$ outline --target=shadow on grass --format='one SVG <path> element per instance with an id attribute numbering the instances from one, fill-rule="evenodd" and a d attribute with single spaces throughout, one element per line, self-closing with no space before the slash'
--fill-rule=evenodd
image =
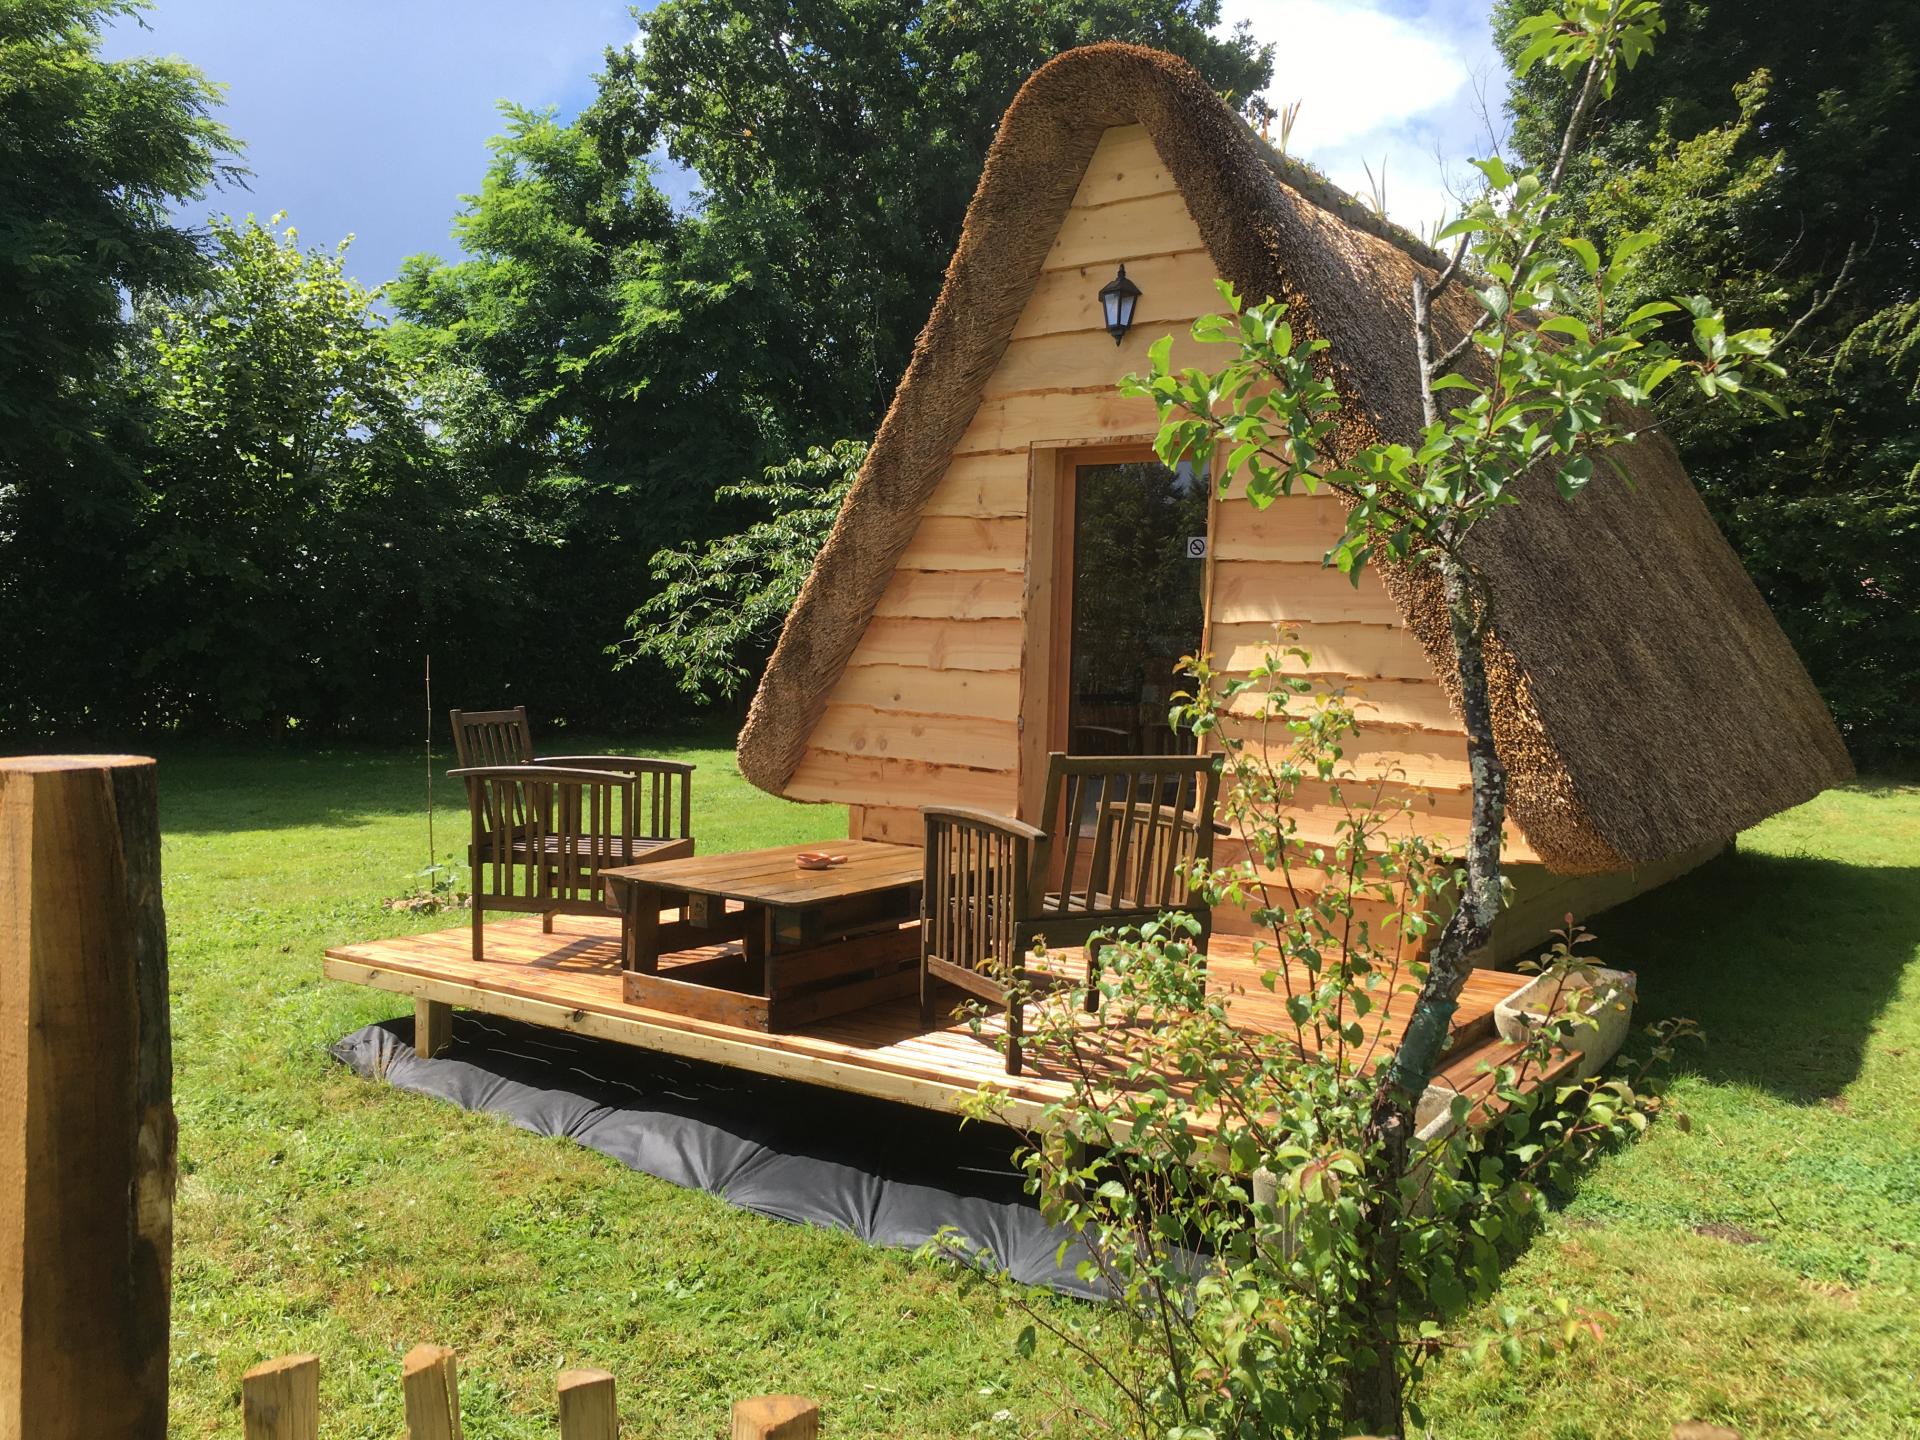
<path id="1" fill-rule="evenodd" d="M 1641 1021 L 1682 1014 L 1698 1021 L 1706 1032 L 1707 1048 L 1687 1052 L 1685 1065 L 1712 1080 L 1753 1085 L 1796 1104 L 1830 1100 L 1859 1075 L 1867 1042 L 1920 944 L 1920 868 L 1858 865 L 1827 859 L 1732 852 L 1717 858 L 1681 879 L 1599 916 L 1589 923 L 1603 961 L 1639 971 Z"/>

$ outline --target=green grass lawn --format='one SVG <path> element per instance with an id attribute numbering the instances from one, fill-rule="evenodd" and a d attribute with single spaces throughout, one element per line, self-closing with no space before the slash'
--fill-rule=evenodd
<path id="1" fill-rule="evenodd" d="M 340 1034 L 409 1009 L 399 998 L 320 979 L 326 945 L 449 922 L 396 916 L 379 902 L 413 887 L 426 860 L 422 762 L 387 751 L 220 751 L 163 755 L 161 779 L 181 1147 L 173 1342 L 174 1434 L 238 1436 L 238 1376 L 259 1358 L 302 1349 L 322 1355 L 325 1436 L 390 1437 L 399 1429 L 398 1356 L 422 1338 L 460 1349 L 469 1435 L 550 1437 L 554 1373 L 585 1363 L 617 1373 L 628 1433 L 660 1438 L 722 1435 L 731 1397 L 795 1389 L 825 1399 L 832 1436 L 1036 1434 L 1055 1416 L 1064 1361 L 1011 1359 L 1019 1317 L 943 1275 L 837 1234 L 770 1221 L 633 1173 L 591 1152 L 350 1077 L 324 1053 Z M 1524 1299 L 1553 1286 L 1616 1317 L 1608 1343 L 1548 1362 L 1444 1370 L 1434 1397 L 1437 1434 L 1452 1437 L 1664 1436 L 1674 1418 L 1716 1418 L 1759 1436 L 1915 1435 L 1920 1398 L 1920 788 L 1861 788 L 1827 796 L 1742 838 L 1739 852 L 1598 925 L 1607 958 L 1641 971 L 1643 1009 L 1694 1015 L 1712 1036 L 1677 1089 L 1693 1119 L 1603 1163 L 1512 1270 L 1511 1289 Z M 671 750 L 699 762 L 695 808 L 703 851 L 843 834 L 844 811 L 772 801 L 739 779 L 727 748 Z M 464 802 L 441 782 L 441 852 L 463 837 Z"/>

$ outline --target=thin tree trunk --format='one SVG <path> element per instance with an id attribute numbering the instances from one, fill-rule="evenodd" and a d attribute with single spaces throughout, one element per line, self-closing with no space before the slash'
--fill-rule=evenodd
<path id="1" fill-rule="evenodd" d="M 1381 1168 L 1380 1203 L 1363 1216 L 1362 1253 L 1372 1257 L 1359 1299 L 1360 1322 L 1375 1363 L 1354 1369 L 1347 1384 L 1346 1410 L 1349 1427 L 1367 1435 L 1392 1436 L 1401 1434 L 1405 1400 L 1398 1358 L 1400 1271 L 1397 1180 L 1406 1173 L 1416 1103 L 1438 1066 L 1474 953 L 1487 943 L 1501 904 L 1500 858 L 1508 779 L 1494 745 L 1483 645 L 1484 607 L 1460 561 L 1443 553 L 1440 565 L 1457 660 L 1473 784 L 1464 891 L 1428 959 L 1428 973 L 1393 1061 L 1383 1070 L 1366 1136 Z"/>

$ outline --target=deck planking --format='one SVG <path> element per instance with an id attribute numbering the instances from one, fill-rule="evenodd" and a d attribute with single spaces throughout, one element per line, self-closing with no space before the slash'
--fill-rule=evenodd
<path id="1" fill-rule="evenodd" d="M 1008 1122 L 1025 1125 L 1069 1091 L 1061 1071 L 1044 1056 L 1030 1056 L 1024 1074 L 1010 1077 L 993 1042 L 1004 1021 L 990 1016 L 977 1035 L 962 1021 L 929 1031 L 921 1025 L 917 998 L 896 1000 L 828 1018 L 794 1032 L 769 1033 L 627 1003 L 622 997 L 618 921 L 596 917 L 559 917 L 554 933 L 543 933 L 537 919 L 504 921 L 486 927 L 487 959 L 474 961 L 467 926 L 328 949 L 324 972 L 331 979 L 587 1034 L 679 1056 L 948 1112 L 962 1108 L 985 1085 L 1005 1095 Z M 1440 1080 L 1470 1093 L 1489 1086 L 1481 1062 L 1499 1064 L 1513 1048 L 1498 1042 L 1492 1007 L 1521 984 L 1521 977 L 1482 970 L 1469 978 L 1456 1015 L 1452 1048 Z M 1248 940 L 1220 935 L 1209 944 L 1209 982 L 1228 995 L 1228 1015 L 1249 1030 L 1272 1033 L 1290 1028 L 1284 997 L 1265 990 Z M 1368 1018 L 1368 1042 L 1389 1050 L 1401 1034 L 1412 997 L 1400 993 Z M 716 945 L 663 958 L 661 973 L 729 955 L 736 946 Z M 1064 967 L 1079 964 L 1076 951 L 1058 957 Z"/>

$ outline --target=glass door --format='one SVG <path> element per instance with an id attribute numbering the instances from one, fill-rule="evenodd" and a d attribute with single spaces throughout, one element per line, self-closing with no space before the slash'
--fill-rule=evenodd
<path id="1" fill-rule="evenodd" d="M 1208 505 L 1207 478 L 1184 462 L 1176 471 L 1152 460 L 1075 464 L 1071 500 L 1071 557 L 1064 743 L 1069 754 L 1108 755 L 1193 753 L 1193 736 L 1173 731 L 1167 719 L 1172 694 L 1184 687 L 1176 668 L 1181 657 L 1199 650 L 1203 637 Z"/>

